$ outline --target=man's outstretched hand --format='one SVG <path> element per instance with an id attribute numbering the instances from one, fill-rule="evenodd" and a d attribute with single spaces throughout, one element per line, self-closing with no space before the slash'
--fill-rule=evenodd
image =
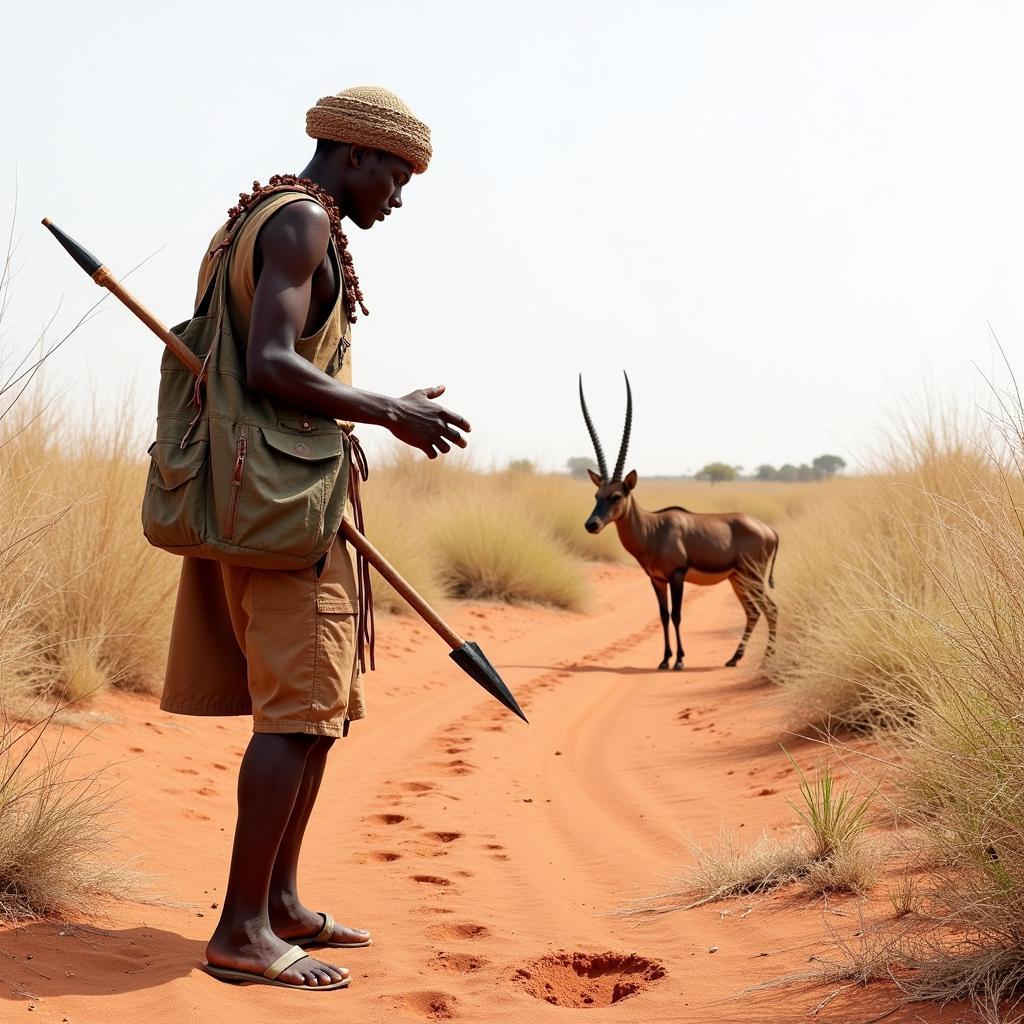
<path id="1" fill-rule="evenodd" d="M 472 428 L 466 419 L 436 403 L 436 399 L 444 393 L 445 387 L 441 385 L 415 391 L 395 401 L 394 421 L 388 425 L 393 435 L 406 444 L 421 450 L 431 459 L 436 458 L 438 454 L 449 452 L 452 444 L 465 449 L 468 443 L 458 430 L 469 432 Z"/>

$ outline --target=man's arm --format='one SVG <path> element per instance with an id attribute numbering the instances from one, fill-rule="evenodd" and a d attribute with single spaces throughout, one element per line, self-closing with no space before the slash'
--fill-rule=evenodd
<path id="1" fill-rule="evenodd" d="M 330 236 L 330 220 L 320 205 L 311 202 L 291 203 L 269 220 L 260 235 L 259 249 L 263 264 L 255 289 L 246 358 L 248 385 L 299 409 L 333 418 L 385 426 L 402 441 L 425 452 L 431 458 L 450 449 L 451 443 L 464 448 L 467 443 L 458 430 L 470 430 L 467 420 L 432 401 L 444 392 L 443 386 L 418 390 L 398 399 L 375 394 L 336 381 L 298 354 L 294 346 L 302 332 L 308 313 L 313 275 L 327 253 Z"/>

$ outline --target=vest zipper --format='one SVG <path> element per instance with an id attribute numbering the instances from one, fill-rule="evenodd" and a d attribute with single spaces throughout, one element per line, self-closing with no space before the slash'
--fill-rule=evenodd
<path id="1" fill-rule="evenodd" d="M 223 537 L 230 540 L 233 536 L 240 498 L 247 448 L 247 441 L 245 435 L 238 438 L 236 450 L 236 459 L 231 484 L 231 489 Z"/>

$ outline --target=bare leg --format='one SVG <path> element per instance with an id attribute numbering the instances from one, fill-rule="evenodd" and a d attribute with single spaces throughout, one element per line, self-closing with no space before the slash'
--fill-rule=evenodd
<path id="1" fill-rule="evenodd" d="M 685 570 L 680 569 L 673 573 L 670 582 L 672 601 L 672 609 L 671 616 L 675 631 L 677 654 L 676 660 L 672 669 L 680 672 L 683 668 L 684 651 L 681 641 L 680 630 L 682 607 L 683 587 Z"/>
<path id="2" fill-rule="evenodd" d="M 271 928 L 268 907 L 270 881 L 282 839 L 293 812 L 304 777 L 306 760 L 317 738 L 300 734 L 256 734 L 252 737 L 240 767 L 238 783 L 238 813 L 230 869 L 221 918 L 207 947 L 207 957 L 210 964 L 261 974 L 275 960 L 289 949 L 292 944 L 278 937 Z M 300 986 L 336 983 L 348 975 L 347 970 L 307 957 L 281 973 L 279 980 Z"/>
<path id="3" fill-rule="evenodd" d="M 299 898 L 297 877 L 299 856 L 305 832 L 323 777 L 327 756 L 334 742 L 331 737 L 317 737 L 310 747 L 298 795 L 279 848 L 270 881 L 269 896 L 269 916 L 274 932 L 282 938 L 293 941 L 315 935 L 321 931 L 323 924 L 320 914 L 305 907 Z M 329 942 L 356 943 L 367 941 L 369 932 L 338 926 Z"/>
<path id="4" fill-rule="evenodd" d="M 669 640 L 668 626 L 669 622 L 669 610 L 666 584 L 650 579 L 658 600 L 661 622 L 663 627 L 664 645 L 664 652 L 663 659 L 658 666 L 658 670 L 667 670 L 672 652 Z"/>
<path id="5" fill-rule="evenodd" d="M 726 667 L 735 667 L 744 655 L 747 642 L 760 616 L 760 610 L 750 590 L 758 584 L 746 577 L 735 575 L 728 578 L 746 614 L 746 625 L 740 642 L 732 658 L 726 662 Z"/>

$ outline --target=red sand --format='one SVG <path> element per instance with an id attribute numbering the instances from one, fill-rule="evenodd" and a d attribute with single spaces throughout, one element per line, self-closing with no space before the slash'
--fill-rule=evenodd
<path id="1" fill-rule="evenodd" d="M 630 899 L 660 892 L 689 860 L 687 838 L 711 840 L 725 823 L 754 838 L 764 825 L 789 825 L 797 787 L 754 664 L 734 671 L 721 668 L 734 646 L 743 619 L 730 588 L 690 589 L 683 618 L 688 670 L 682 674 L 653 672 L 662 643 L 652 591 L 637 569 L 595 569 L 596 608 L 587 616 L 490 605 L 458 607 L 453 623 L 482 645 L 517 695 L 533 724 L 520 723 L 453 667 L 434 635 L 410 619 L 381 621 L 380 670 L 370 678 L 370 718 L 336 746 L 306 844 L 303 898 L 348 924 L 371 928 L 375 942 L 368 949 L 323 954 L 353 971 L 347 992 L 311 993 L 217 983 L 198 970 L 223 887 L 233 821 L 235 772 L 250 730 L 245 719 L 191 719 L 164 715 L 150 698 L 105 695 L 98 707 L 118 718 L 85 741 L 91 762 L 116 762 L 108 776 L 122 780 L 124 846 L 175 907 L 115 902 L 99 920 L 35 923 L 0 932 L 0 1020 L 32 1019 L 73 1024 L 298 1020 L 312 1022 L 560 1022 L 582 1018 L 596 1022 L 788 1022 L 801 1020 L 830 993 L 828 988 L 739 996 L 748 986 L 807 968 L 809 956 L 828 952 L 827 924 L 846 934 L 857 929 L 857 900 L 812 901 L 793 893 L 704 907 L 643 923 L 612 915 Z M 891 985 L 841 994 L 813 1019 L 853 1023 L 885 1013 L 899 998 Z M 889 1022 L 973 1020 L 962 1008 L 909 1007 L 887 1016 Z M 801 763 L 812 764 L 816 750 L 796 747 Z"/>

